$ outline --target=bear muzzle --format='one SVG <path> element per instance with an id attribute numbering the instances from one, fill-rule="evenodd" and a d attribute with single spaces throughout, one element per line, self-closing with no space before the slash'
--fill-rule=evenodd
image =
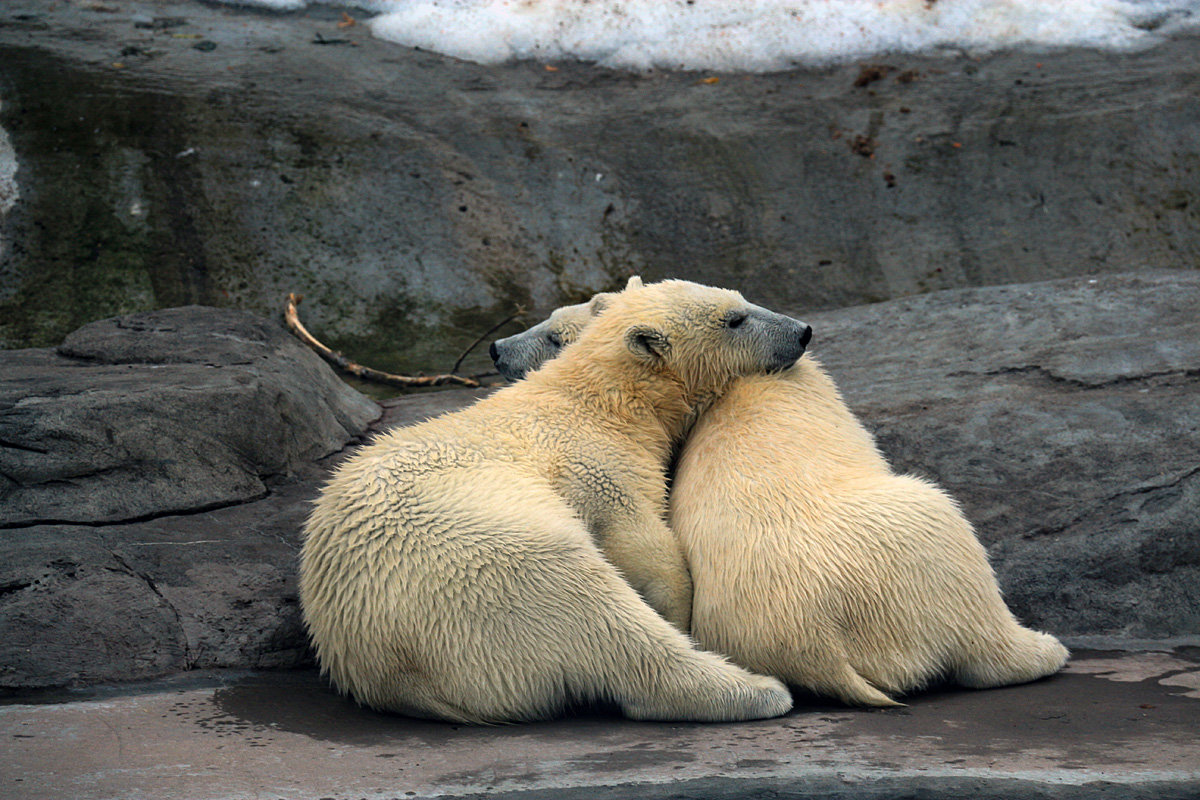
<path id="1" fill-rule="evenodd" d="M 508 356 L 509 347 L 507 343 L 509 339 L 493 341 L 489 348 L 489 355 L 498 371 L 506 380 L 514 382 L 524 378 L 528 370 L 523 366 L 512 363 Z"/>
<path id="2" fill-rule="evenodd" d="M 767 366 L 767 372 L 779 372 L 787 369 L 794 365 L 805 352 L 808 345 L 812 338 L 812 328 L 807 324 L 783 315 L 778 315 L 780 328 L 778 343 L 775 347 Z"/>

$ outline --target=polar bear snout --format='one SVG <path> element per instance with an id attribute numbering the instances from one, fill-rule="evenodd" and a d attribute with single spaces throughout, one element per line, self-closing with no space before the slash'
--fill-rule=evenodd
<path id="1" fill-rule="evenodd" d="M 498 340 L 492 342 L 489 348 L 489 355 L 498 371 L 504 378 L 510 381 L 517 381 L 524 377 L 526 370 L 519 365 L 513 364 L 508 357 L 506 340 Z"/>
<path id="2" fill-rule="evenodd" d="M 513 382 L 523 379 L 527 374 L 557 354 L 561 347 L 542 331 L 545 323 L 520 334 L 496 340 L 489 346 L 489 354 L 499 373 L 506 379 Z"/>
<path id="3" fill-rule="evenodd" d="M 574 340 L 577 330 L 572 331 L 554 318 L 564 310 L 560 309 L 550 318 L 518 334 L 495 340 L 489 348 L 489 354 L 500 375 L 512 382 L 523 379 L 528 373 L 538 369 L 542 364 L 558 355 L 566 344 Z M 573 312 L 577 309 L 587 309 L 582 305 L 566 307 Z"/>
<path id="4" fill-rule="evenodd" d="M 523 378 L 526 370 L 518 365 L 512 364 L 508 357 L 506 340 L 498 340 L 492 342 L 489 348 L 489 355 L 501 376 L 510 381 L 515 381 Z"/>
<path id="5" fill-rule="evenodd" d="M 812 338 L 812 328 L 807 324 L 783 315 L 773 314 L 773 346 L 769 355 L 767 367 L 767 372 L 778 372 L 790 368 L 805 352 L 808 345 Z"/>

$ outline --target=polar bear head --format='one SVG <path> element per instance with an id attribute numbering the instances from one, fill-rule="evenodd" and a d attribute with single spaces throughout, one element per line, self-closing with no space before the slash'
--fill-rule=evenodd
<path id="1" fill-rule="evenodd" d="M 545 320 L 517 334 L 493 341 L 489 349 L 489 353 L 497 369 L 503 377 L 510 381 L 516 381 L 554 357 L 566 346 L 574 342 L 591 319 L 605 308 L 608 302 L 616 293 L 602 291 L 583 303 L 559 307 Z M 633 276 L 627 282 L 626 289 L 643 287 L 643 283 L 639 276 Z"/>
<path id="2" fill-rule="evenodd" d="M 579 338 L 587 325 L 598 315 L 603 312 L 620 293 L 599 293 L 585 303 L 561 307 L 553 312 L 547 319 L 523 332 L 494 342 L 489 351 L 497 368 L 506 379 L 514 381 L 537 369 Z M 746 304 L 742 312 L 737 311 L 738 303 L 746 303 L 737 292 L 727 292 L 722 299 L 728 304 L 721 316 L 728 330 L 742 332 L 732 334 L 731 339 L 740 336 L 747 338 L 765 333 L 765 328 L 773 328 L 769 320 L 783 316 L 751 304 Z M 694 293 L 699 290 L 712 288 L 681 281 L 667 281 L 675 287 L 663 287 L 659 290 Z M 641 279 L 634 275 L 627 284 L 626 290 L 645 288 Z M 811 329 L 803 335 L 801 353 L 811 337 Z M 751 326 L 742 328 L 748 320 Z"/>
<path id="3" fill-rule="evenodd" d="M 728 382 L 739 376 L 784 370 L 802 356 L 811 337 L 811 328 L 802 322 L 747 302 L 738 292 L 679 280 L 669 280 L 647 285 L 630 285 L 626 290 L 603 297 L 599 308 L 594 307 L 584 316 L 577 310 L 560 316 L 557 349 L 564 349 L 573 335 L 575 342 L 558 362 L 570 362 L 573 369 L 586 369 L 589 364 L 627 375 L 634 382 L 655 376 L 678 386 L 687 397 L 698 398 L 722 391 Z M 541 364 L 531 361 L 519 364 L 524 371 L 537 369 Z M 548 341 L 540 352 L 551 353 L 555 346 Z M 560 325 L 563 318 L 572 319 L 571 326 Z"/>

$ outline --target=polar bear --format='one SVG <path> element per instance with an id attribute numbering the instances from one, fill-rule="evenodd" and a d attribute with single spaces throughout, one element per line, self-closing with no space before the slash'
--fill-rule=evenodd
<path id="1" fill-rule="evenodd" d="M 670 523 L 683 546 L 694 580 L 693 634 L 700 645 L 728 655 L 738 664 L 856 705 L 897 706 L 892 697 L 946 678 L 968 687 L 982 688 L 1027 682 L 1057 672 L 1069 654 L 1054 637 L 1022 627 L 1005 605 L 985 551 L 958 506 L 944 491 L 927 481 L 894 473 L 867 432 L 846 406 L 832 380 L 810 354 L 782 375 L 742 378 L 700 418 L 680 454 L 671 499 Z"/>
<path id="2" fill-rule="evenodd" d="M 596 293 L 588 302 L 562 307 L 556 310 L 545 320 L 518 334 L 494 341 L 489 348 L 491 358 L 502 376 L 511 381 L 516 381 L 524 377 L 529 368 L 538 366 L 557 355 L 566 342 L 574 342 L 591 319 L 602 311 L 616 294 L 609 292 Z M 641 276 L 632 276 L 627 280 L 626 289 L 643 287 Z"/>
<path id="3" fill-rule="evenodd" d="M 692 588 L 680 547 L 665 524 L 665 463 L 699 403 L 708 402 L 738 376 L 787 368 L 801 356 L 811 331 L 805 324 L 751 305 L 735 293 L 674 280 L 624 292 L 587 328 L 569 353 L 518 384 L 500 390 L 467 409 L 384 434 L 341 467 L 323 490 L 306 525 L 299 570 L 302 611 L 321 666 L 340 690 L 374 708 L 461 722 L 484 723 L 549 718 L 574 701 L 610 700 L 635 719 L 721 721 L 771 717 L 791 709 L 790 693 L 777 679 L 752 674 L 694 646 L 687 636 Z"/>
<path id="4" fill-rule="evenodd" d="M 1021 627 L 1004 603 L 986 553 L 957 505 L 944 491 L 926 481 L 893 473 L 871 436 L 846 406 L 836 386 L 810 353 L 782 374 L 742 377 L 698 419 L 679 456 L 671 492 L 669 522 L 684 549 L 694 584 L 692 635 L 701 646 L 729 656 L 739 665 L 854 705 L 896 706 L 893 697 L 945 677 L 967 687 L 984 688 L 1032 681 L 1060 670 L 1069 653 L 1054 637 Z M 537 364 L 520 362 L 513 356 L 517 342 L 503 349 L 510 371 L 537 369 Z M 574 335 L 560 314 L 554 334 L 568 345 Z M 586 327 L 593 315 L 579 307 L 568 316 Z"/>

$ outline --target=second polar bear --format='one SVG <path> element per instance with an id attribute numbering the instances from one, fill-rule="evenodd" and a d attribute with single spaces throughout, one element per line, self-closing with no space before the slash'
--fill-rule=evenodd
<path id="1" fill-rule="evenodd" d="M 738 376 L 786 368 L 802 355 L 811 331 L 806 325 L 749 304 L 736 293 L 675 280 L 624 292 L 566 355 L 527 380 L 499 391 L 464 410 L 385 434 L 347 461 L 325 487 L 306 526 L 300 566 L 300 600 L 321 667 L 342 691 L 375 708 L 465 722 L 514 721 L 548 717 L 574 701 L 607 700 L 638 719 L 715 721 L 773 717 L 791 708 L 790 694 L 776 679 L 752 674 L 695 646 L 681 631 L 688 628 L 692 591 L 683 555 L 665 523 L 665 466 L 697 403 L 708 401 Z"/>
<path id="2" fill-rule="evenodd" d="M 490 356 L 502 376 L 511 381 L 522 379 L 530 369 L 535 369 L 558 354 L 565 345 L 578 339 L 584 327 L 598 314 L 605 309 L 616 293 L 606 292 L 596 294 L 586 302 L 557 309 L 545 320 L 515 335 L 494 341 L 489 348 Z M 638 275 L 628 279 L 625 289 L 641 288 L 644 284 Z"/>
<path id="3" fill-rule="evenodd" d="M 820 365 L 809 354 L 785 373 L 742 378 L 698 420 L 680 455 L 670 498 L 670 524 L 684 548 L 694 583 L 692 634 L 702 646 L 730 656 L 743 666 L 855 705 L 897 706 L 892 697 L 945 677 L 968 687 L 985 688 L 1031 681 L 1060 670 L 1069 653 L 1053 636 L 1021 627 L 1004 603 L 985 552 L 955 502 L 934 484 L 894 473 Z M 552 332 L 565 343 L 594 315 L 586 303 L 558 316 L 559 328 Z M 511 368 L 535 369 L 537 365 L 516 360 L 511 343 L 501 349 Z"/>

